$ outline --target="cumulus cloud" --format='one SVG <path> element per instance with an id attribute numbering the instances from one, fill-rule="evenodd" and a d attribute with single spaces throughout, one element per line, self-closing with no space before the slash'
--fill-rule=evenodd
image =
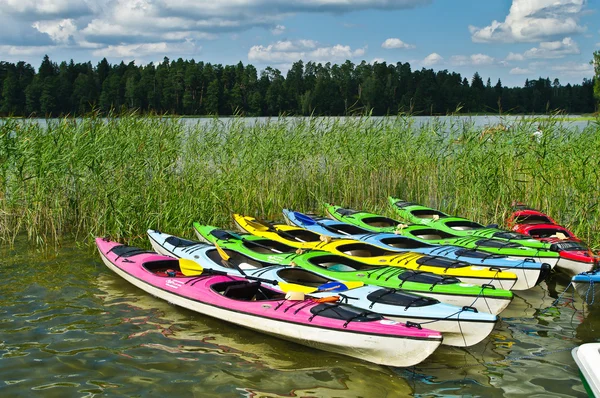
<path id="1" fill-rule="evenodd" d="M 50 49 L 53 47 L 43 46 L 18 46 L 4 45 L 0 45 L 0 52 L 5 56 L 42 56 Z"/>
<path id="2" fill-rule="evenodd" d="M 469 65 L 473 65 L 477 66 L 482 65 L 491 65 L 497 62 L 494 57 L 483 54 L 474 54 L 469 56 L 459 55 L 451 57 L 450 62 L 454 65 L 460 66 Z"/>
<path id="3" fill-rule="evenodd" d="M 583 63 L 569 62 L 564 64 L 559 65 L 555 65 L 550 68 L 551 70 L 561 72 L 566 75 L 571 76 L 591 77 L 594 73 L 594 66 L 588 63 Z"/>
<path id="4" fill-rule="evenodd" d="M 65 19 L 61 20 L 55 20 L 43 21 L 35 22 L 32 26 L 40 32 L 48 35 L 54 42 L 64 44 L 68 43 L 71 38 L 77 33 L 77 27 L 72 19 Z"/>
<path id="5" fill-rule="evenodd" d="M 538 47 L 534 47 L 521 54 L 510 52 L 505 61 L 522 61 L 528 59 L 551 59 L 562 58 L 568 55 L 576 54 L 580 54 L 580 50 L 576 42 L 568 37 L 560 41 L 541 42 Z"/>
<path id="6" fill-rule="evenodd" d="M 443 57 L 436 53 L 432 53 L 423 59 L 422 64 L 425 66 L 431 66 L 436 65 L 442 62 L 444 59 Z"/>
<path id="7" fill-rule="evenodd" d="M 98 57 L 115 58 L 130 60 L 149 57 L 160 56 L 171 54 L 184 55 L 193 55 L 198 54 L 201 48 L 190 41 L 177 44 L 163 42 L 120 45 L 112 45 L 105 48 L 97 49 L 92 52 L 93 55 Z"/>
<path id="8" fill-rule="evenodd" d="M 579 54 L 580 52 L 578 45 L 570 38 L 566 38 L 561 41 L 545 42 L 540 43 L 539 47 L 535 47 L 528 50 L 523 54 L 525 58 L 561 58 L 567 55 L 574 54 Z"/>
<path id="9" fill-rule="evenodd" d="M 473 42 L 529 42 L 538 41 L 559 36 L 564 36 L 584 32 L 586 27 L 579 25 L 579 18 L 585 11 L 587 0 L 513 0 L 509 13 L 506 17 L 504 22 L 494 21 L 489 25 L 482 28 L 471 26 L 469 28 Z"/>
<path id="10" fill-rule="evenodd" d="M 404 42 L 398 38 L 388 38 L 383 42 L 381 46 L 382 48 L 391 49 L 411 49 L 415 48 L 415 45 L 409 44 L 408 44 Z"/>
<path id="11" fill-rule="evenodd" d="M 93 1 L 77 0 L 0 0 L 0 14 L 4 14 L 18 16 L 26 20 L 35 20 L 44 17 L 48 17 L 54 19 L 58 16 L 65 18 L 85 15 L 93 12 L 94 8 Z"/>
<path id="12" fill-rule="evenodd" d="M 253 28 L 263 28 L 275 35 L 281 35 L 287 30 L 281 21 L 297 13 L 343 13 L 362 10 L 395 10 L 408 9 L 431 4 L 433 0 L 306 0 L 299 2 L 284 0 L 229 0 L 209 1 L 187 0 L 0 0 L 0 22 L 10 21 L 10 34 L 0 32 L 0 40 L 5 45 L 24 46 L 44 43 L 74 50 L 78 48 L 96 48 L 98 52 L 106 53 L 110 50 L 127 54 L 130 48 L 137 48 L 143 51 L 160 48 L 159 42 L 183 46 L 191 41 L 212 40 L 225 33 L 235 35 Z M 348 49 L 339 45 L 327 49 L 323 48 L 316 55 L 336 57 L 349 54 L 356 56 L 365 50 Z M 261 54 L 266 51 L 258 48 L 257 53 Z"/>
<path id="13" fill-rule="evenodd" d="M 507 61 L 522 61 L 526 58 L 522 54 L 510 52 L 506 58 Z"/>
<path id="14" fill-rule="evenodd" d="M 279 35 L 283 33 L 286 29 L 286 27 L 282 25 L 276 25 L 275 27 L 271 29 L 271 33 L 274 35 Z"/>
<path id="15" fill-rule="evenodd" d="M 511 69 L 509 73 L 512 75 L 521 75 L 528 74 L 532 73 L 530 69 L 529 69 L 517 67 L 512 69 Z"/>
<path id="16" fill-rule="evenodd" d="M 252 46 L 248 53 L 248 60 L 263 63 L 287 63 L 301 60 L 321 62 L 337 61 L 349 59 L 357 57 L 361 57 L 365 54 L 366 48 L 359 48 L 353 50 L 350 46 L 338 44 L 333 46 L 323 46 L 316 42 L 311 40 L 301 40 L 291 41 L 280 41 L 266 46 L 260 45 Z"/>

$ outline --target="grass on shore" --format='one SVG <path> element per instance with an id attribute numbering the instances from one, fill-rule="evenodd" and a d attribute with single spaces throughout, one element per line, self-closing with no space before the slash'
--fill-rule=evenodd
<path id="1" fill-rule="evenodd" d="M 415 128 L 412 117 L 382 118 L 283 118 L 248 126 L 243 119 L 213 120 L 188 127 L 178 119 L 124 115 L 117 117 L 49 120 L 46 127 L 32 121 L 8 119 L 0 122 L 0 238 L 9 242 L 22 232 L 39 243 L 55 241 L 69 233 L 90 243 L 92 237 L 105 235 L 117 239 L 130 239 L 143 236 L 148 227 L 191 237 L 191 221 L 224 226 L 231 226 L 230 213 L 235 212 L 280 220 L 283 207 L 303 211 L 320 211 L 323 201 L 393 215 L 385 203 L 388 195 L 400 197 L 485 223 L 503 222 L 514 199 L 546 212 L 597 248 L 600 243 L 600 155 L 600 122 L 593 123 L 583 131 L 572 131 L 559 123 L 559 118 L 545 119 L 541 143 L 531 139 L 536 122 L 526 119 L 511 123 L 511 131 L 491 131 L 487 135 L 463 119 L 438 120 Z"/>

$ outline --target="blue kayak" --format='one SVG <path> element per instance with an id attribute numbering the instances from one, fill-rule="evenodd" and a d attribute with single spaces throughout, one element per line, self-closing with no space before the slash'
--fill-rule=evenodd
<path id="1" fill-rule="evenodd" d="M 488 252 L 448 245 L 437 245 L 425 243 L 408 237 L 391 233 L 376 233 L 339 221 L 284 209 L 283 214 L 288 224 L 306 229 L 317 234 L 335 238 L 352 239 L 364 242 L 390 251 L 401 252 L 414 252 L 429 255 L 440 256 L 469 263 L 474 266 L 493 267 L 512 272 L 516 274 L 518 279 L 512 290 L 524 290 L 534 287 L 546 278 L 552 269 L 549 265 L 526 259 L 522 260 L 511 259 L 505 256 L 494 254 Z"/>
<path id="2" fill-rule="evenodd" d="M 579 295 L 583 298 L 588 305 L 596 304 L 600 303 L 600 268 L 595 270 L 581 273 L 576 275 L 572 277 L 572 282 Z"/>

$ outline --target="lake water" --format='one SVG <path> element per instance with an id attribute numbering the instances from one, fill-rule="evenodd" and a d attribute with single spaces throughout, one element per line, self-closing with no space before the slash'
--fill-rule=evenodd
<path id="1" fill-rule="evenodd" d="M 586 397 L 570 352 L 573 347 L 586 342 L 600 341 L 600 308 L 587 308 L 570 289 L 556 307 L 551 306 L 568 285 L 568 280 L 555 277 L 531 290 L 518 293 L 490 336 L 477 345 L 467 348 L 442 347 L 418 367 L 406 369 L 383 367 L 340 355 L 320 351 L 247 330 L 171 305 L 132 286 L 106 268 L 94 250 L 66 241 L 58 251 L 42 252 L 21 240 L 12 248 L 2 246 L 0 269 L 0 396 L 88 397 L 103 396 L 250 397 L 399 397 L 411 395 L 419 397 L 455 396 L 514 397 Z"/>
<path id="2" fill-rule="evenodd" d="M 567 115 L 551 118 L 547 115 L 523 115 L 513 116 L 509 115 L 499 116 L 498 115 L 468 116 L 454 115 L 456 116 L 412 116 L 410 119 L 416 129 L 425 125 L 442 124 L 447 127 L 466 124 L 475 128 L 482 128 L 497 126 L 501 124 L 509 128 L 514 124 L 520 121 L 524 121 L 532 124 L 532 133 L 540 122 L 544 126 L 543 120 L 552 120 L 551 125 L 555 121 L 565 128 L 583 130 L 589 125 L 596 122 L 587 120 L 578 120 L 579 115 Z M 297 121 L 308 119 L 307 117 L 296 117 L 291 116 L 282 118 L 272 117 L 219 117 L 213 118 L 209 117 L 199 118 L 191 117 L 181 118 L 182 123 L 189 127 L 193 127 L 210 123 L 217 120 L 225 124 L 235 121 L 241 121 L 248 125 L 262 124 L 272 121 L 280 120 Z M 315 117 L 315 119 L 338 120 L 354 120 L 358 117 Z M 39 123 L 45 126 L 49 120 L 43 119 L 19 119 L 25 122 Z M 376 121 L 392 118 L 379 116 L 369 118 Z M 5 119 L 0 119 L 0 124 Z"/>

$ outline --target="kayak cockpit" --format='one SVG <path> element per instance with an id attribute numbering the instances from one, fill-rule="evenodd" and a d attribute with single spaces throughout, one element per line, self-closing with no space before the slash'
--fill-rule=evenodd
<path id="1" fill-rule="evenodd" d="M 367 244 L 361 243 L 353 243 L 340 245 L 337 248 L 338 251 L 344 254 L 359 257 L 371 257 L 388 256 L 395 255 L 398 253 L 389 251 L 379 247 Z"/>
<path id="2" fill-rule="evenodd" d="M 394 237 L 384 238 L 379 241 L 388 246 L 400 249 L 405 249 L 409 250 L 412 249 L 434 247 L 432 245 L 413 239 L 401 236 L 392 236 Z"/>
<path id="3" fill-rule="evenodd" d="M 364 263 L 343 257 L 334 255 L 322 255 L 324 256 L 313 257 L 308 260 L 312 265 L 329 270 L 334 271 L 346 272 L 350 272 L 362 270 L 368 270 L 372 269 L 377 266 Z"/>
<path id="4" fill-rule="evenodd" d="M 285 268 L 277 271 L 277 275 L 285 281 L 285 282 L 297 284 L 305 286 L 317 288 L 331 281 L 331 279 L 322 276 L 313 272 L 308 271 L 301 268 Z"/>
<path id="5" fill-rule="evenodd" d="M 257 253 L 265 254 L 282 253 L 294 253 L 297 249 L 280 242 L 268 239 L 261 239 L 259 240 L 244 240 L 243 245 L 248 249 Z"/>
<path id="6" fill-rule="evenodd" d="M 387 217 L 379 216 L 375 216 L 371 217 L 366 217 L 361 220 L 364 223 L 372 227 L 385 228 L 396 227 L 400 222 Z"/>
<path id="7" fill-rule="evenodd" d="M 472 221 L 466 220 L 457 220 L 455 221 L 449 221 L 445 223 L 446 226 L 454 230 L 460 231 L 464 231 L 475 230 L 485 228 L 484 226 L 478 223 Z"/>
<path id="8" fill-rule="evenodd" d="M 434 219 L 438 218 L 439 219 L 448 217 L 448 215 L 442 212 L 436 210 L 430 209 L 420 209 L 416 210 L 412 210 L 410 211 L 411 215 L 417 218 L 422 219 Z"/>
<path id="9" fill-rule="evenodd" d="M 260 282 L 252 282 L 244 280 L 231 280 L 233 281 L 228 281 L 216 283 L 211 286 L 212 290 L 230 299 L 244 301 L 270 301 L 284 299 L 286 294 L 275 291 L 262 286 Z"/>
<path id="10" fill-rule="evenodd" d="M 161 260 L 144 262 L 142 266 L 145 270 L 157 276 L 166 277 L 185 277 L 181 270 L 179 260 L 177 259 L 170 259 L 168 260 Z"/>
<path id="11" fill-rule="evenodd" d="M 426 266 L 437 267 L 447 269 L 453 269 L 457 268 L 470 267 L 470 264 L 462 261 L 454 260 L 443 257 L 435 256 L 426 256 L 419 258 L 415 261 L 422 266 Z"/>

